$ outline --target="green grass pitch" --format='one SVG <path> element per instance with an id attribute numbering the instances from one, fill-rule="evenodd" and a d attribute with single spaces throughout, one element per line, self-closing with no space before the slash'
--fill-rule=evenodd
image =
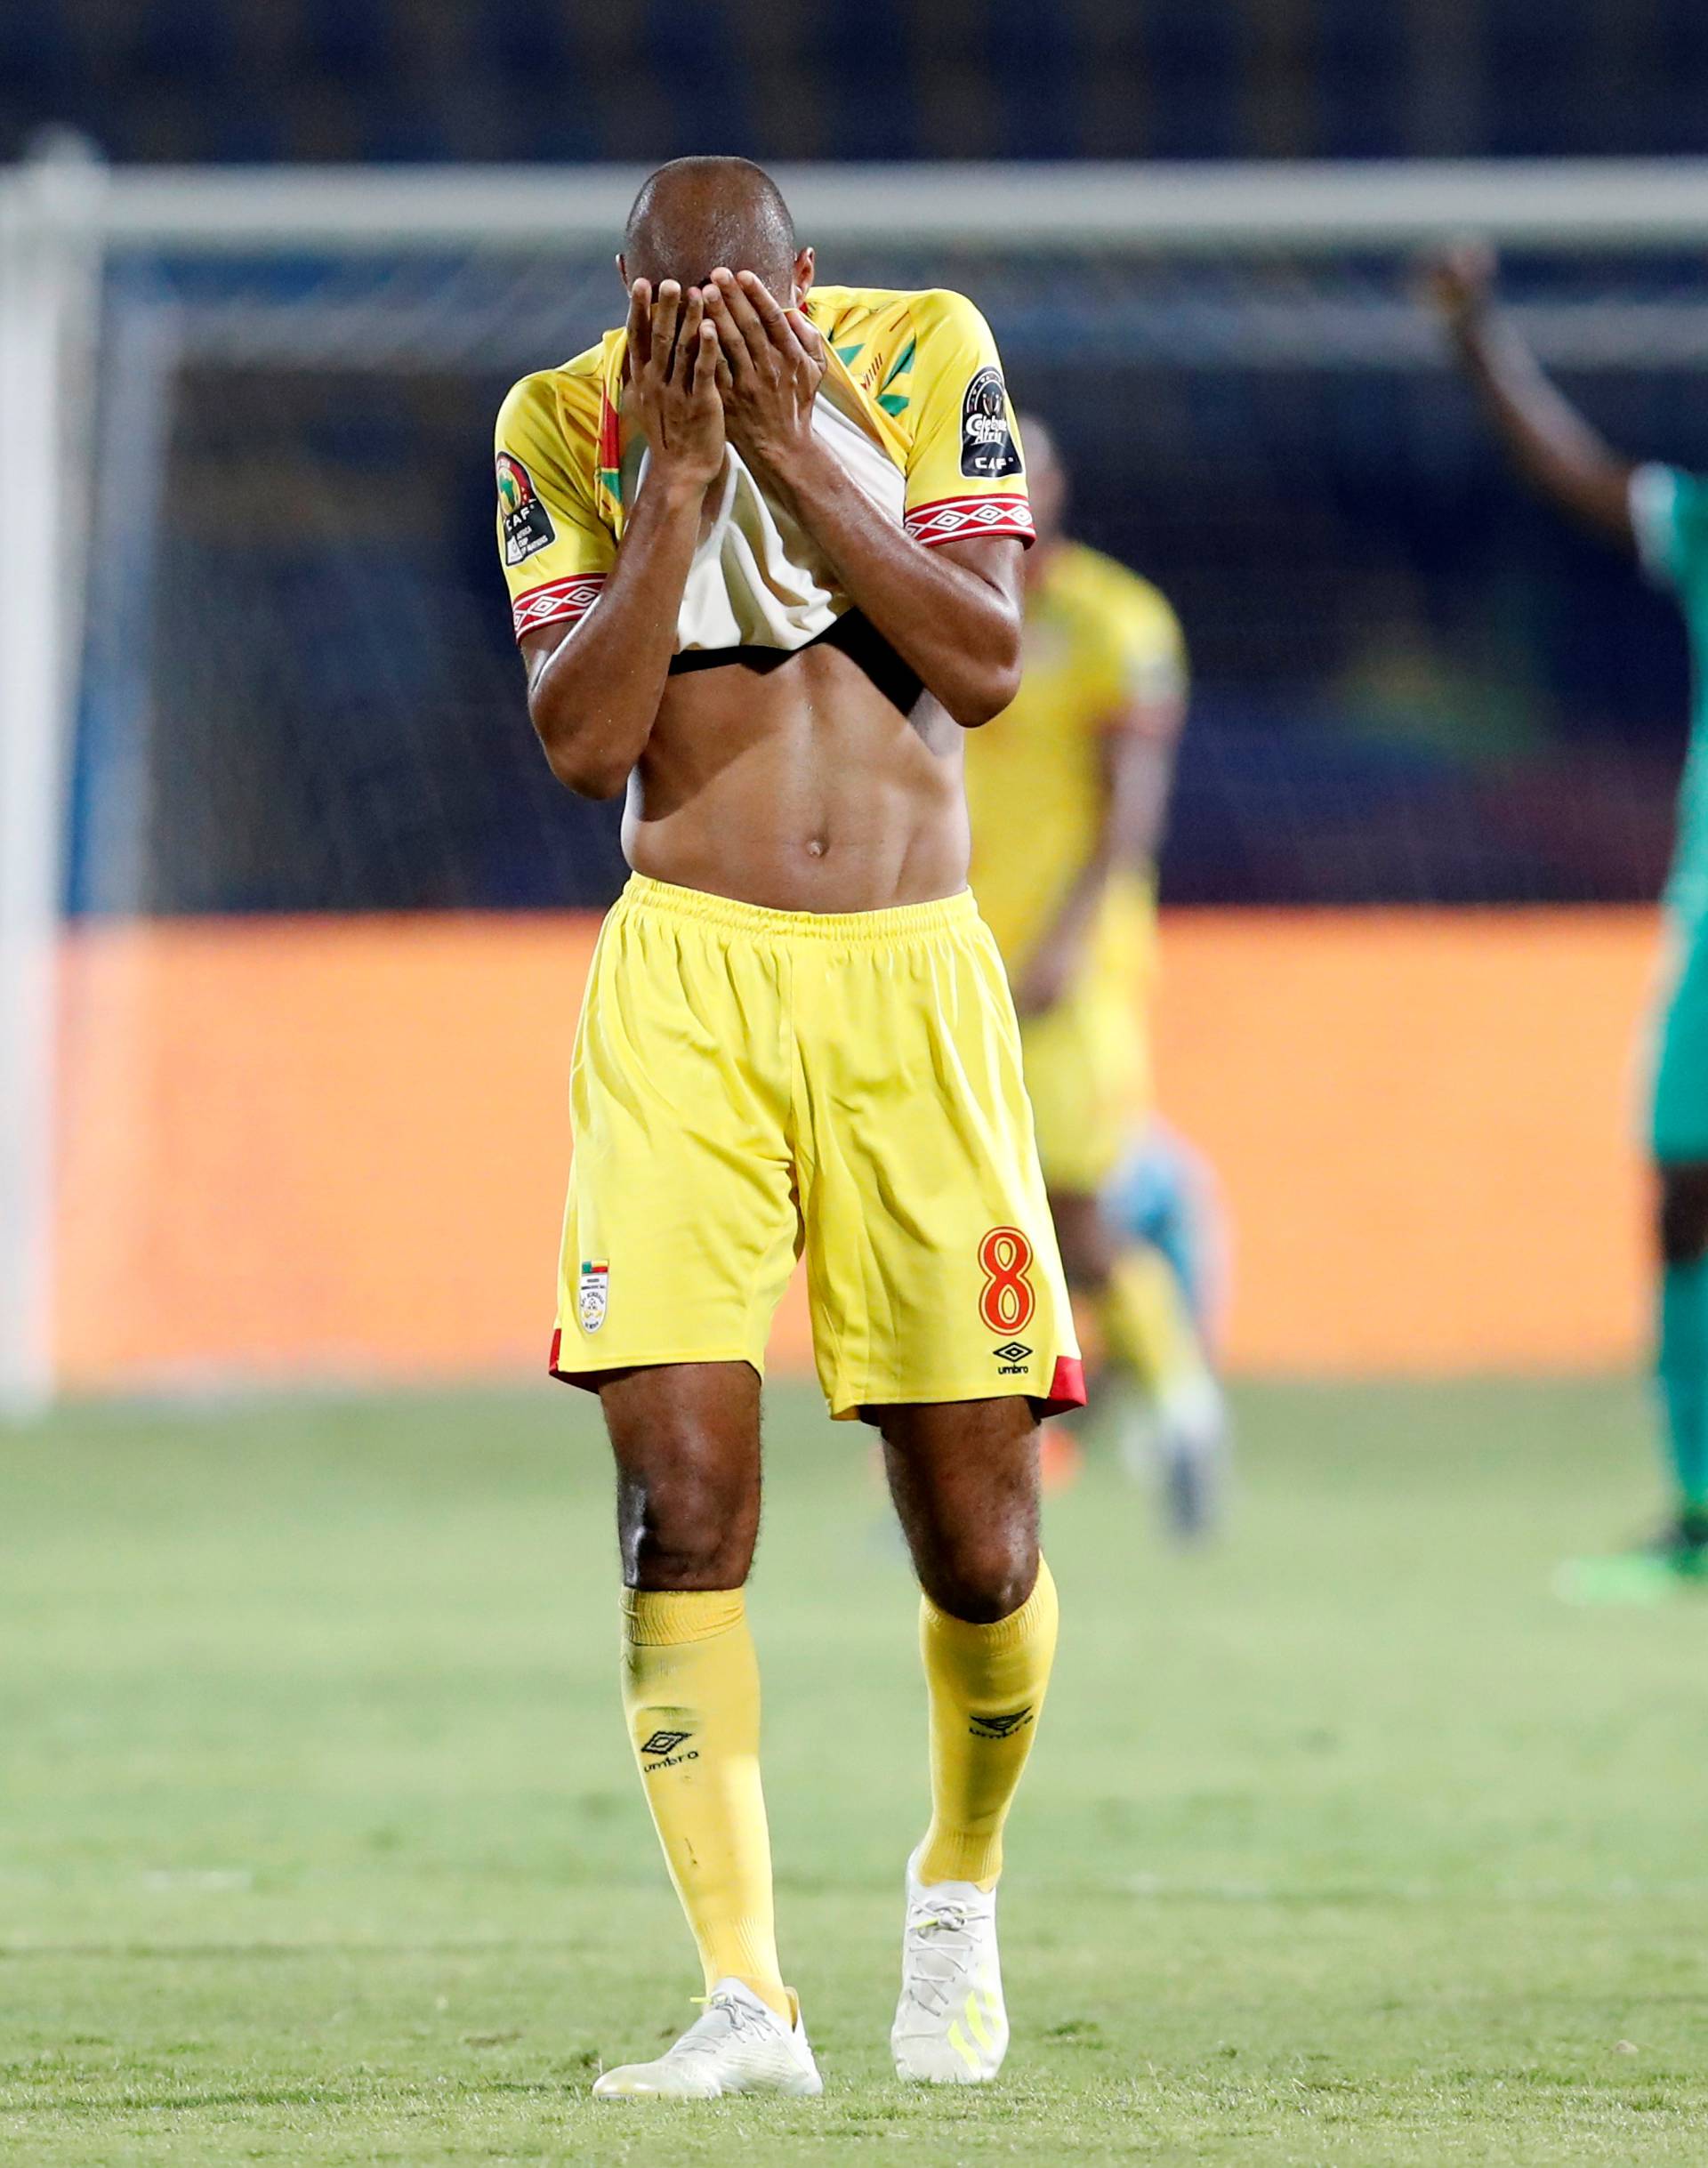
<path id="1" fill-rule="evenodd" d="M 902 1862 L 922 1821 L 923 1729 L 912 1594 L 859 1431 L 830 1427 L 802 1392 L 772 1396 L 769 1513 L 753 1603 L 768 1690 L 768 1770 L 786 1967 L 802 1989 L 828 2083 L 821 2103 L 624 2108 L 587 2100 L 598 2065 L 654 2050 L 692 2016 L 690 1958 L 630 1769 L 615 1697 L 615 1582 L 604 1461 L 590 1406 L 573 1392 L 68 1414 L 0 1439 L 0 2156 L 26 2167 L 213 2163 L 850 2163 L 1539 2164 L 1704 2162 L 1708 2129 L 1708 1598 L 1638 1611 L 1570 1609 L 1550 1592 L 1556 1560 L 1626 1531 L 1649 1496 L 1641 1402 L 1632 1387 L 1485 1385 L 1454 1388 L 1257 1388 L 1240 1396 L 1245 1478 L 1234 1537 L 1213 1556 L 1172 1556 L 1116 1474 L 1096 1467 L 1049 1517 L 1065 1623 L 1055 1688 L 1011 1830 L 1003 1937 L 1015 2043 L 1003 2083 L 981 2095 L 904 2091 L 887 2072 Z"/>

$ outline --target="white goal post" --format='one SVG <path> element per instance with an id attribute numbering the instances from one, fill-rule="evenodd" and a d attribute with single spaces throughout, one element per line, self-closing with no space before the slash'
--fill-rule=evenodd
<path id="1" fill-rule="evenodd" d="M 118 252 L 152 249 L 179 258 L 263 258 L 319 250 L 358 258 L 456 250 L 537 260 L 612 246 L 641 177 L 640 168 L 113 170 L 62 140 L 27 164 L 0 173 L 0 1412 L 27 1413 L 52 1398 L 55 969 L 65 880 L 65 784 L 82 652 L 81 603 L 102 267 Z M 804 237 L 826 246 L 874 240 L 896 246 L 1097 258 L 1388 257 L 1468 230 L 1512 249 L 1587 251 L 1603 256 L 1696 249 L 1708 242 L 1708 160 L 1240 165 L 816 165 L 777 170 Z M 1708 355 L 1708 333 L 1696 326 L 1687 350 L 1694 360 Z"/>

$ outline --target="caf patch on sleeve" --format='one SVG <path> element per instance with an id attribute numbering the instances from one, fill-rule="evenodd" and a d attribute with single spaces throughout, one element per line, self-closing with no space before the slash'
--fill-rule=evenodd
<path id="1" fill-rule="evenodd" d="M 495 456 L 496 479 L 503 525 L 505 565 L 514 567 L 555 541 L 555 531 L 548 510 L 539 496 L 523 463 L 511 454 L 501 452 Z"/>
<path id="2" fill-rule="evenodd" d="M 993 363 L 981 367 L 970 383 L 963 404 L 961 471 L 963 477 L 987 480 L 1000 480 L 1021 471 L 1020 452 L 1009 422 L 1005 388 L 1000 369 Z"/>

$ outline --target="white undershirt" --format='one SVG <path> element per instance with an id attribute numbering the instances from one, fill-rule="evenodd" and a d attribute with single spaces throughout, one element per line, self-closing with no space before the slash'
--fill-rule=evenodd
<path id="1" fill-rule="evenodd" d="M 828 562 L 798 521 L 769 502 L 733 447 L 729 447 L 705 509 L 677 622 L 676 651 L 713 650 L 747 644 L 793 651 L 820 635 L 849 608 L 849 597 L 835 585 Z M 820 392 L 815 405 L 812 430 L 876 506 L 900 526 L 905 503 L 905 478 L 877 441 Z M 644 479 L 649 457 L 642 439 L 636 439 L 632 476 L 624 459 L 624 496 L 632 504 Z"/>

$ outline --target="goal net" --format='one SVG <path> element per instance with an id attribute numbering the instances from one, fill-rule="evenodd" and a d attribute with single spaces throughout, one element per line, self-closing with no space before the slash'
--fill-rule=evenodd
<path id="1" fill-rule="evenodd" d="M 103 181 L 56 224 L 16 197 L 8 242 L 7 439 L 22 476 L 31 422 L 50 410 L 60 453 L 36 474 L 60 513 L 55 641 L 32 625 L 7 681 L 6 955 L 21 987 L 51 893 L 59 1025 L 27 1000 L 4 1027 L 22 1120 L 12 1143 L 8 1390 L 339 1376 L 454 1376 L 533 1357 L 565 1138 L 558 1105 L 585 927 L 623 878 L 614 812 L 558 790 L 531 742 L 492 539 L 490 423 L 508 383 L 587 344 L 621 312 L 610 245 L 633 176 L 447 176 Z M 1076 530 L 1154 578 L 1180 609 L 1194 657 L 1194 702 L 1163 879 L 1174 902 L 1271 907 L 1643 902 L 1662 879 L 1685 709 L 1683 642 L 1665 604 L 1511 487 L 1409 289 L 1417 243 L 1469 222 L 1507 235 L 1511 299 L 1543 359 L 1622 447 L 1708 464 L 1708 318 L 1682 176 L 1382 177 L 1311 177 L 1283 201 L 1266 175 L 898 174 L 800 176 L 801 226 L 835 282 L 963 287 L 991 318 L 1018 406 L 1050 422 L 1073 479 Z M 46 605 L 27 576 L 10 594 L 12 626 Z M 30 797 L 53 807 L 48 849 L 29 847 Z M 46 344 L 37 306 L 45 278 L 64 304 Z M 515 1259 L 515 1281 L 494 1287 L 494 1241 Z"/>

